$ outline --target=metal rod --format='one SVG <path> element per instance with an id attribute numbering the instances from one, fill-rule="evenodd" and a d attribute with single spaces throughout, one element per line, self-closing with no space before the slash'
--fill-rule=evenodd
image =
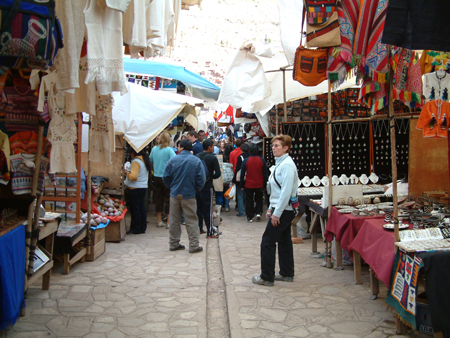
<path id="1" fill-rule="evenodd" d="M 89 124 L 88 139 L 89 148 L 88 151 L 88 165 L 87 186 L 87 230 L 86 239 L 87 237 L 86 253 L 87 255 L 91 254 L 90 235 L 91 213 L 92 212 L 91 208 L 92 200 L 91 179 L 91 161 L 90 157 L 91 139 L 91 126 L 89 122 Z M 91 122 L 91 117 L 89 114 L 89 121 L 90 123 Z"/>
<path id="2" fill-rule="evenodd" d="M 284 119 L 285 124 L 287 121 L 287 110 L 286 93 L 286 81 L 285 70 L 284 68 L 282 69 L 283 73 L 283 101 Z"/>

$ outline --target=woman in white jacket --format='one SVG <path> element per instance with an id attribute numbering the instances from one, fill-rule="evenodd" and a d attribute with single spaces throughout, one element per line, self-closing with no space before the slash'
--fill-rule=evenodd
<path id="1" fill-rule="evenodd" d="M 272 151 L 275 158 L 275 168 L 269 178 L 267 188 L 270 195 L 270 204 L 266 214 L 268 221 L 265 231 L 262 237 L 261 248 L 261 275 L 253 277 L 252 282 L 256 284 L 270 286 L 274 286 L 274 280 L 281 281 L 292 282 L 294 275 L 294 266 L 293 247 L 291 233 L 291 223 L 294 218 L 294 211 L 290 203 L 290 197 L 296 195 L 298 184 L 298 179 L 297 168 L 289 154 L 292 143 L 292 138 L 287 135 L 278 135 L 272 139 Z M 276 246 L 278 242 L 278 250 L 280 273 L 275 275 Z"/>

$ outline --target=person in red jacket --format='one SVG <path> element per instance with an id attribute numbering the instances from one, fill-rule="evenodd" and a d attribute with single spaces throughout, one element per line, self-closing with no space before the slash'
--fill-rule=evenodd
<path id="1" fill-rule="evenodd" d="M 241 155 L 241 148 L 240 148 L 242 144 L 243 143 L 241 139 L 237 139 L 235 143 L 236 148 L 230 153 L 229 158 L 229 163 L 232 163 L 233 165 L 233 173 L 236 169 L 236 165 L 238 157 Z"/>
<path id="2" fill-rule="evenodd" d="M 261 217 L 263 206 L 263 196 L 267 181 L 269 172 L 266 162 L 258 153 L 258 149 L 256 145 L 250 145 L 250 156 L 243 160 L 241 167 L 241 174 L 240 181 L 244 182 L 245 198 L 246 201 L 245 206 L 247 218 L 247 222 L 252 222 L 256 214 L 256 221 L 261 221 Z"/>

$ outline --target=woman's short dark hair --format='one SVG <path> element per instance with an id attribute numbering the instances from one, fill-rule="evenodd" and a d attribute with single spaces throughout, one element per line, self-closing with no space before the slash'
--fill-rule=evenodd
<path id="1" fill-rule="evenodd" d="M 247 143 L 243 143 L 240 148 L 242 153 L 244 153 L 249 152 L 250 148 L 250 145 Z"/>

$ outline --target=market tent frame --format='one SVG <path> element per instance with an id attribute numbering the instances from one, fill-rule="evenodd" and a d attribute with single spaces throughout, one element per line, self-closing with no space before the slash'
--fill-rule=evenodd
<path id="1" fill-rule="evenodd" d="M 164 130 L 169 123 L 187 106 L 194 106 L 203 102 L 201 99 L 169 92 L 152 90 L 137 84 L 127 83 L 128 93 L 122 96 L 118 92 L 113 93 L 114 105 L 112 113 L 115 124 L 115 134 L 123 134 L 125 139 L 133 149 L 139 152 L 153 140 L 160 132 Z"/>

